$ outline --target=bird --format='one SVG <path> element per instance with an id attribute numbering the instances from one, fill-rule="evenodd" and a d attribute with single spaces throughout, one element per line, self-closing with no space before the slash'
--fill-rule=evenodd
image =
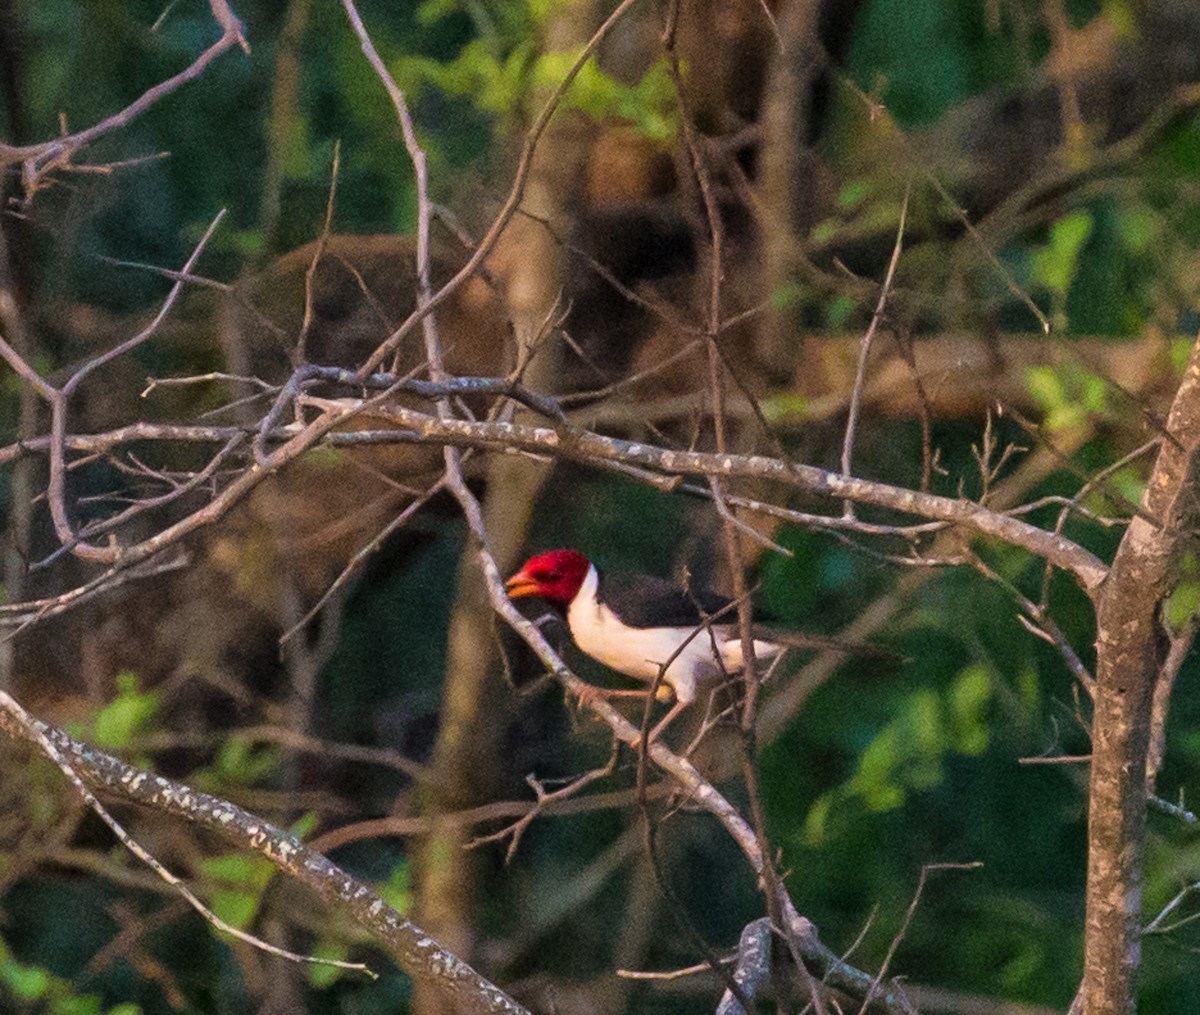
<path id="1" fill-rule="evenodd" d="M 505 583 L 509 598 L 538 597 L 565 611 L 567 625 L 574 643 L 582 652 L 619 673 L 652 684 L 659 680 L 673 691 L 675 703 L 649 734 L 648 742 L 653 742 L 679 713 L 695 700 L 701 685 L 744 670 L 743 646 L 732 601 L 709 591 L 682 587 L 655 576 L 602 573 L 584 554 L 572 549 L 554 549 L 533 556 Z M 775 659 L 789 646 L 774 633 L 755 626 L 752 630 L 754 657 L 761 662 Z M 594 691 L 607 696 L 645 696 L 649 691 Z M 803 645 L 813 647 L 813 640 L 804 639 Z"/>

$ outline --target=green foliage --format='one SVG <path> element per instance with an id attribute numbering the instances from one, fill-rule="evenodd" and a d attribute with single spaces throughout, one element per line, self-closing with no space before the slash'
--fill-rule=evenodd
<path id="1" fill-rule="evenodd" d="M 135 744 L 137 738 L 153 731 L 157 721 L 161 695 L 157 690 L 141 691 L 136 674 L 124 670 L 116 676 L 116 696 L 107 704 L 98 709 L 87 721 L 69 724 L 68 729 L 72 736 L 95 744 L 100 747 L 115 750 L 126 750 Z"/>
<path id="2" fill-rule="evenodd" d="M 468 100 L 477 110 L 503 119 L 528 108 L 530 96 L 539 101 L 560 83 L 583 53 L 583 47 L 545 52 L 539 39 L 540 29 L 562 4 L 562 0 L 526 0 L 479 12 L 477 19 L 478 36 L 465 43 L 453 60 L 409 54 L 391 69 L 410 95 L 420 95 L 423 87 L 432 85 L 451 97 Z M 656 61 L 636 85 L 626 85 L 601 70 L 593 57 L 580 69 L 560 108 L 580 110 L 598 122 L 623 121 L 634 125 L 644 136 L 664 144 L 675 138 L 677 101 L 665 60 Z M 418 17 L 423 25 L 431 26 L 458 13 L 456 4 L 432 0 L 421 5 Z"/>
<path id="3" fill-rule="evenodd" d="M 118 674 L 116 680 L 117 696 L 99 711 L 93 719 L 91 738 L 98 746 L 116 749 L 128 747 L 136 736 L 147 731 L 157 714 L 160 696 L 156 690 L 143 692 L 139 689 L 136 675 L 128 671 Z"/>
<path id="4" fill-rule="evenodd" d="M 1034 281 L 1049 290 L 1053 301 L 1051 321 L 1056 331 L 1067 331 L 1066 299 L 1083 247 L 1093 230 L 1094 222 L 1092 215 L 1085 211 L 1075 211 L 1051 224 L 1048 244 L 1031 251 L 1031 263 Z"/>
<path id="5" fill-rule="evenodd" d="M 1047 366 L 1030 368 L 1026 373 L 1026 381 L 1029 392 L 1042 407 L 1044 412 L 1044 425 L 1049 432 L 1073 428 L 1096 416 L 1106 412 L 1111 388 L 1106 380 L 1077 364 L 1068 362 L 1056 367 Z"/>
<path id="6" fill-rule="evenodd" d="M 208 769 L 197 771 L 193 780 L 197 787 L 215 792 L 220 788 L 227 790 L 233 785 L 248 786 L 259 784 L 271 778 L 279 769 L 283 754 L 278 746 L 259 743 L 245 737 L 232 735 L 223 742 L 212 765 Z"/>
<path id="7" fill-rule="evenodd" d="M 858 800 L 870 811 L 887 811 L 902 806 L 910 792 L 928 789 L 942 782 L 947 754 L 980 755 L 990 743 L 985 714 L 993 693 L 992 676 L 984 666 L 973 665 L 963 670 L 943 695 L 925 687 L 912 692 L 901 704 L 897 715 L 870 742 L 860 754 L 855 774 L 840 786 L 823 794 L 813 805 L 804 824 L 806 837 L 810 845 L 818 845 L 824 837 L 831 810 Z"/>
<path id="8" fill-rule="evenodd" d="M 4 941 L 0 939 L 0 999 L 6 1012 L 37 1012 L 49 1015 L 140 1015 L 142 1009 L 137 1004 L 121 1003 L 107 1009 L 98 995 L 80 994 L 70 981 L 55 975 L 43 967 L 20 962 L 13 955 Z"/>
<path id="9" fill-rule="evenodd" d="M 1200 561 L 1195 553 L 1188 553 L 1182 561 L 1178 578 L 1178 583 L 1166 603 L 1165 617 L 1174 629 L 1181 629 L 1200 618 Z"/>
<path id="10" fill-rule="evenodd" d="M 310 984 L 317 989 L 324 989 L 333 985 L 345 974 L 345 970 L 331 964 L 314 963 L 308 967 L 308 976 Z M 345 942 L 324 941 L 309 949 L 308 953 L 315 958 L 337 962 L 349 961 L 350 948 Z"/>
<path id="11" fill-rule="evenodd" d="M 210 908 L 218 917 L 237 929 L 244 930 L 252 923 L 260 907 L 266 886 L 277 872 L 275 866 L 264 857 L 250 854 L 229 854 L 222 856 L 202 859 L 200 868 L 205 877 L 216 884 L 211 893 Z"/>
<path id="12" fill-rule="evenodd" d="M 582 54 L 582 49 L 541 53 L 533 41 L 524 41 L 500 56 L 492 40 L 476 39 L 466 45 L 456 59 L 448 63 L 418 57 L 405 59 L 396 69 L 413 93 L 418 93 L 422 85 L 434 85 L 451 97 L 469 99 L 478 110 L 500 116 L 525 108 L 529 95 L 543 95 L 558 84 Z M 619 120 L 633 124 L 644 136 L 665 143 L 676 135 L 674 89 L 665 62 L 659 60 L 636 85 L 628 86 L 603 73 L 593 59 L 584 64 L 560 108 L 581 110 L 599 122 Z"/>
<path id="13" fill-rule="evenodd" d="M 387 882 L 379 886 L 378 890 L 386 902 L 398 912 L 404 914 L 410 912 L 412 907 L 412 899 L 408 865 L 406 861 L 395 866 L 390 877 Z"/>
<path id="14" fill-rule="evenodd" d="M 797 304 L 804 290 L 797 281 L 788 280 L 777 287 L 770 295 L 770 304 L 773 310 L 782 310 Z"/>

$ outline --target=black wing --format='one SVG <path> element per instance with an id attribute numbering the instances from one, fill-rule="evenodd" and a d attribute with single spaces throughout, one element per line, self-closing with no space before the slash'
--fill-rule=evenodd
<path id="1" fill-rule="evenodd" d="M 671 582 L 655 577 L 618 574 L 601 575 L 597 597 L 600 602 L 609 606 L 627 625 L 640 628 L 657 627 L 696 627 L 706 619 L 720 614 L 723 621 L 730 622 L 733 618 L 730 613 L 721 613 L 730 605 L 731 600 L 707 591 L 685 589 Z"/>

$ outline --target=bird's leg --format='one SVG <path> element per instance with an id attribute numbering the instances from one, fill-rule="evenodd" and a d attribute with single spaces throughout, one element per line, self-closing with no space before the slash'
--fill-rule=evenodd
<path id="1" fill-rule="evenodd" d="M 666 714 L 653 728 L 649 733 L 647 743 L 652 744 L 656 741 L 668 725 L 687 707 L 689 702 L 677 701 Z"/>
<path id="2" fill-rule="evenodd" d="M 591 684 L 585 684 L 583 688 L 578 694 L 580 708 L 598 698 L 610 699 L 617 698 L 635 698 L 644 699 L 651 692 L 643 689 L 615 689 L 601 688 Z"/>

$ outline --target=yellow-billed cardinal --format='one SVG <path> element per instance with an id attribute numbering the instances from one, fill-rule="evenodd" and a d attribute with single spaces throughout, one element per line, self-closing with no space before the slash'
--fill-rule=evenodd
<path id="1" fill-rule="evenodd" d="M 664 683 L 674 691 L 676 703 L 650 734 L 651 743 L 674 717 L 697 697 L 697 685 L 743 669 L 743 650 L 731 601 L 710 592 L 681 588 L 660 578 L 644 575 L 601 575 L 596 566 L 578 551 L 560 548 L 531 557 L 506 583 L 510 597 L 539 597 L 565 609 L 568 628 L 578 648 L 601 663 L 627 676 L 653 683 L 662 669 Z M 754 655 L 760 661 L 771 660 L 787 646 L 769 638 L 772 633 L 755 628 Z M 645 696 L 646 691 L 597 692 Z"/>

